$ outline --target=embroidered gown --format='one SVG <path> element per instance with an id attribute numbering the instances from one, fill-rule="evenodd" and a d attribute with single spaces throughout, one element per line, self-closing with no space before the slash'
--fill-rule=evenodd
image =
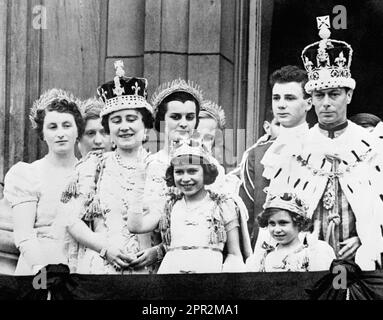
<path id="1" fill-rule="evenodd" d="M 28 238 L 28 240 L 37 240 L 34 245 L 41 250 L 41 265 L 66 263 L 67 259 L 64 243 L 64 239 L 63 232 L 58 231 L 56 223 L 61 194 L 73 175 L 74 168 L 60 173 L 51 165 L 47 161 L 46 157 L 30 164 L 22 162 L 19 162 L 10 169 L 5 178 L 5 183 L 4 196 L 12 207 L 28 202 L 36 203 L 36 215 L 33 232 Z M 15 274 L 20 275 L 34 274 L 32 267 L 26 258 L 21 253 L 16 267 Z M 27 238 L 21 239 L 15 235 L 16 246 Z"/>
<path id="2" fill-rule="evenodd" d="M 149 155 L 143 148 L 138 152 L 137 163 L 129 166 L 124 164 L 116 152 L 110 152 L 99 155 L 90 153 L 77 167 L 76 180 L 77 199 L 69 192 L 63 196 L 71 198 L 64 206 L 64 216 L 66 216 L 64 224 L 68 225 L 75 222 L 79 217 L 90 225 L 95 233 L 106 243 L 113 243 L 121 248 L 127 254 L 134 255 L 141 250 L 151 246 L 150 234 L 138 235 L 130 233 L 127 227 L 127 211 L 131 203 L 135 201 L 133 190 L 139 179 L 145 179 L 144 174 Z M 152 268 L 144 269 L 130 269 L 117 272 L 110 263 L 100 257 L 98 253 L 77 243 L 71 236 L 67 235 L 67 240 L 69 255 L 69 264 L 72 272 L 91 274 L 120 274 L 145 273 L 152 272 Z"/>
<path id="3" fill-rule="evenodd" d="M 247 262 L 247 268 L 249 271 L 260 272 L 280 272 L 287 271 L 294 272 L 317 271 L 324 271 L 329 270 L 331 263 L 335 258 L 335 254 L 333 250 L 325 241 L 317 240 L 311 245 L 300 243 L 297 247 L 293 248 L 287 253 L 280 254 L 278 250 L 278 244 L 275 246 L 271 246 L 264 242 L 261 248 L 254 252 L 254 254 Z"/>
<path id="4" fill-rule="evenodd" d="M 166 171 L 170 164 L 170 157 L 163 149 L 150 157 L 146 173 L 146 179 L 144 195 L 144 207 L 146 207 L 149 212 L 159 216 L 163 215 L 168 193 L 179 193 L 178 189 L 174 187 L 169 188 L 166 185 L 165 177 Z M 225 175 L 224 169 L 215 158 L 211 158 L 212 162 L 217 166 L 219 174 L 214 183 L 210 185 L 206 185 L 205 188 L 213 193 L 226 194 L 231 200 L 229 201 L 234 201 L 238 216 L 240 229 L 240 236 L 241 248 L 244 259 L 246 260 L 252 253 L 250 238 L 247 228 L 248 213 L 245 205 L 238 195 L 240 180 L 231 174 Z"/>
<path id="5" fill-rule="evenodd" d="M 223 251 L 227 237 L 227 233 L 234 228 L 239 227 L 238 209 L 233 201 L 222 195 L 220 196 L 209 191 L 204 199 L 192 206 L 187 205 L 182 195 L 167 201 L 165 211 L 161 218 L 160 225 L 160 229 L 167 252 L 157 273 L 213 273 L 222 271 L 223 261 Z"/>

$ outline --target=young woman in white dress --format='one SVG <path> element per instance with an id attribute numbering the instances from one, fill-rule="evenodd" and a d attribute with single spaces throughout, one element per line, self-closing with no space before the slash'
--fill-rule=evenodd
<path id="1" fill-rule="evenodd" d="M 43 158 L 32 163 L 18 162 L 6 173 L 4 194 L 12 209 L 15 243 L 20 252 L 20 256 L 16 267 L 15 274 L 22 275 L 34 274 L 45 265 L 50 264 L 66 263 L 66 253 L 64 245 L 64 238 L 56 232 L 54 225 L 58 212 L 61 194 L 73 175 L 74 169 L 77 162 L 75 155 L 75 143 L 82 135 L 84 128 L 83 120 L 75 98 L 66 92 L 55 88 L 44 93 L 33 105 L 30 118 L 33 126 L 39 136 L 48 145 L 48 154 Z"/>

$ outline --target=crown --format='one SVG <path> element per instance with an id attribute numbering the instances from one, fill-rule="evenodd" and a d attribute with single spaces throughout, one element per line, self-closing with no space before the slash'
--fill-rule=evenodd
<path id="1" fill-rule="evenodd" d="M 222 107 L 217 104 L 213 102 L 208 100 L 204 100 L 202 103 L 201 108 L 199 115 L 200 119 L 206 116 L 210 117 L 216 120 L 219 129 L 224 129 L 225 127 L 226 122 L 225 113 Z"/>
<path id="2" fill-rule="evenodd" d="M 295 213 L 306 218 L 307 214 L 308 207 L 305 202 L 298 197 L 295 193 L 286 193 L 288 192 L 280 194 L 268 194 L 266 201 L 263 207 L 265 210 L 269 208 L 277 208 L 287 210 Z"/>
<path id="3" fill-rule="evenodd" d="M 191 94 L 197 101 L 200 107 L 202 106 L 203 96 L 201 88 L 196 84 L 192 82 L 184 80 L 180 78 L 160 85 L 156 90 L 152 96 L 151 103 L 156 113 L 159 106 L 166 97 L 175 92 L 185 92 Z"/>
<path id="4" fill-rule="evenodd" d="M 46 91 L 34 102 L 30 111 L 29 118 L 33 129 L 37 128 L 37 124 L 35 120 L 38 110 L 45 110 L 53 101 L 58 100 L 66 100 L 69 102 L 75 103 L 78 107 L 82 115 L 84 115 L 80 106 L 82 102 L 71 93 L 61 89 L 53 88 Z"/>
<path id="5" fill-rule="evenodd" d="M 113 81 L 110 81 L 98 87 L 97 92 L 100 98 L 105 104 L 104 108 L 101 110 L 100 117 L 102 117 L 116 111 L 127 109 L 146 108 L 149 112 L 153 113 L 153 109 L 146 99 L 147 95 L 147 88 L 148 84 L 147 79 L 134 77 L 125 77 L 125 73 L 123 69 L 123 61 L 119 60 L 114 63 L 116 74 Z"/>
<path id="6" fill-rule="evenodd" d="M 177 158 L 185 156 L 193 156 L 197 157 L 202 158 L 205 164 L 211 164 L 211 156 L 207 148 L 203 144 L 201 138 L 197 137 L 192 137 L 188 139 L 181 139 L 177 141 L 172 141 L 170 148 L 170 157 L 173 165 Z"/>
<path id="7" fill-rule="evenodd" d="M 330 20 L 329 16 L 325 16 L 321 17 L 317 17 L 317 23 L 321 40 L 305 47 L 302 52 L 301 57 L 305 68 L 308 73 L 308 81 L 305 86 L 306 92 L 310 94 L 315 90 L 319 90 L 332 88 L 345 87 L 352 89 L 355 89 L 356 82 L 351 76 L 350 68 L 351 64 L 353 51 L 350 45 L 343 41 L 329 39 L 330 35 Z"/>

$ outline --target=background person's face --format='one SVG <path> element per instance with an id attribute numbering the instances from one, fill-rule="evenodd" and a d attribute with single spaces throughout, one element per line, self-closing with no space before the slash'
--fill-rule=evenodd
<path id="1" fill-rule="evenodd" d="M 312 95 L 312 102 L 315 107 L 315 111 L 318 117 L 319 123 L 326 125 L 336 126 L 346 121 L 347 119 L 347 105 L 351 102 L 352 96 L 352 90 L 347 91 L 343 88 L 335 88 L 331 89 L 326 89 L 318 91 L 314 91 Z"/>
<path id="2" fill-rule="evenodd" d="M 144 138 L 145 132 L 145 128 L 142 117 L 141 113 L 133 109 L 123 110 L 114 112 L 110 115 L 108 121 L 110 132 L 110 138 L 116 145 L 117 149 L 124 150 L 129 150 L 138 149 L 142 144 Z"/>
<path id="3" fill-rule="evenodd" d="M 267 134 L 273 139 L 277 138 L 279 134 L 280 127 L 280 123 L 274 118 L 271 122 L 271 123 L 267 121 L 264 121 L 264 123 L 263 127 L 266 134 Z"/>
<path id="4" fill-rule="evenodd" d="M 212 151 L 215 140 L 215 136 L 217 127 L 217 121 L 211 118 L 200 118 L 197 130 L 201 136 L 203 144 L 208 148 L 208 150 Z"/>
<path id="5" fill-rule="evenodd" d="M 84 132 L 79 144 L 79 148 L 83 157 L 89 152 L 92 151 L 106 152 L 111 150 L 111 144 L 110 137 L 105 131 L 101 123 L 101 118 L 96 118 L 87 120 Z"/>
<path id="6" fill-rule="evenodd" d="M 72 114 L 65 112 L 50 111 L 46 113 L 44 120 L 43 131 L 44 141 L 47 143 L 49 151 L 60 154 L 63 153 L 74 152 L 74 147 L 78 136 L 78 132 L 74 117 Z"/>
<path id="7" fill-rule="evenodd" d="M 196 104 L 192 101 L 185 101 L 184 103 L 179 101 L 171 101 L 167 103 L 167 111 L 165 115 L 165 134 L 168 138 L 169 141 L 177 141 L 181 139 L 189 138 L 194 130 L 196 123 Z"/>
<path id="8" fill-rule="evenodd" d="M 311 106 L 308 102 L 308 99 L 304 99 L 303 89 L 300 83 L 296 82 L 291 82 L 287 83 L 275 83 L 272 90 L 272 106 L 273 112 L 277 119 L 283 127 L 289 128 L 298 126 L 306 121 L 306 115 L 308 110 L 310 110 Z"/>

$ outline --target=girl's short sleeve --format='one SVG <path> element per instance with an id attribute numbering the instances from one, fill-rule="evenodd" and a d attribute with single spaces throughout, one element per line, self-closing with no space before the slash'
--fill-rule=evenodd
<path id="1" fill-rule="evenodd" d="M 226 199 L 221 205 L 222 210 L 221 213 L 225 227 L 225 228 L 227 232 L 231 230 L 236 227 L 239 227 L 239 220 L 238 209 L 235 203 L 232 199 Z"/>
<path id="2" fill-rule="evenodd" d="M 30 202 L 37 202 L 39 197 L 38 188 L 39 183 L 36 177 L 36 171 L 31 164 L 26 163 L 22 162 L 18 162 L 9 170 L 5 177 L 4 184 L 4 196 L 10 204 L 12 208 L 13 207 L 19 204 Z"/>

